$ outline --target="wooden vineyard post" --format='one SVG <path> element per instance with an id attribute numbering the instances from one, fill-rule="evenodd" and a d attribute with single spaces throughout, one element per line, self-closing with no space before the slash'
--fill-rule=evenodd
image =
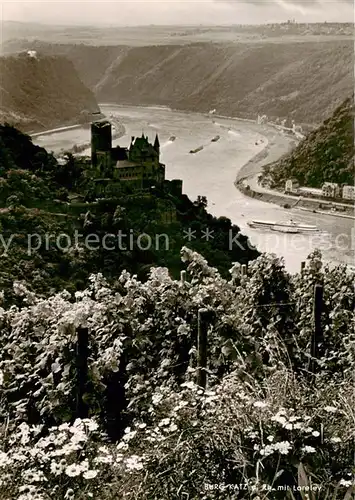
<path id="1" fill-rule="evenodd" d="M 303 261 L 301 263 L 301 275 L 303 274 L 305 269 L 306 263 L 307 262 Z"/>
<path id="2" fill-rule="evenodd" d="M 198 328 L 197 351 L 197 384 L 199 387 L 206 388 L 207 378 L 206 367 L 207 369 L 207 338 L 208 324 L 207 319 L 208 309 L 200 309 L 198 312 Z"/>
<path id="3" fill-rule="evenodd" d="M 243 276 L 247 276 L 247 265 L 245 264 L 244 263 L 241 267 L 241 275 Z"/>
<path id="4" fill-rule="evenodd" d="M 76 418 L 86 418 L 88 415 L 88 408 L 83 398 L 86 391 L 87 384 L 88 366 L 87 367 L 88 359 L 88 340 L 89 342 L 88 329 L 86 328 L 77 328 L 77 338 L 76 361 L 77 389 L 76 398 Z"/>
<path id="5" fill-rule="evenodd" d="M 321 319 L 323 307 L 323 286 L 317 283 L 314 288 L 313 309 L 313 331 L 311 347 L 311 357 L 312 355 L 311 364 L 311 371 L 314 375 L 316 368 L 316 364 L 314 360 L 318 358 L 319 352 L 318 345 L 322 338 L 322 332 Z"/>
<path id="6" fill-rule="evenodd" d="M 184 270 L 182 270 L 180 274 L 180 278 L 181 284 L 184 284 L 186 281 L 186 271 Z"/>

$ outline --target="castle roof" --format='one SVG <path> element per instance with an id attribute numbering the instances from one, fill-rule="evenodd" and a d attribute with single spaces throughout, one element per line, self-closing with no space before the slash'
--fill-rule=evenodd
<path id="1" fill-rule="evenodd" d="M 158 134 L 156 134 L 154 144 L 154 148 L 156 149 L 160 147 L 160 143 L 159 141 Z"/>
<path id="2" fill-rule="evenodd" d="M 141 137 L 135 138 L 134 142 L 131 143 L 130 148 L 130 153 L 134 152 L 133 153 L 135 157 L 136 155 L 145 157 L 146 156 L 156 156 L 158 153 L 153 145 L 149 142 L 147 137 L 145 137 L 143 133 Z"/>

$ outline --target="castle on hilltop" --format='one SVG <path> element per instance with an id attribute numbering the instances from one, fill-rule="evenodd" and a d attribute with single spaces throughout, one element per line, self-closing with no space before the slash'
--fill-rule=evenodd
<path id="1" fill-rule="evenodd" d="M 106 120 L 95 121 L 91 125 L 91 170 L 90 175 L 97 184 L 101 184 L 104 189 L 108 183 L 112 187 L 115 181 L 119 184 L 123 183 L 130 186 L 134 190 L 143 190 L 148 189 L 153 186 L 162 187 L 165 180 L 165 165 L 160 162 L 160 145 L 158 135 L 155 138 L 154 145 L 150 143 L 147 136 L 142 133 L 141 137 L 132 137 L 129 148 L 118 147 L 112 147 L 112 127 L 110 122 Z"/>

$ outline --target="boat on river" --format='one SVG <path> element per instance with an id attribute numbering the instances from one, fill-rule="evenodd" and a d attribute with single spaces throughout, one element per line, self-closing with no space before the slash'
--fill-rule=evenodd
<path id="1" fill-rule="evenodd" d="M 276 221 L 254 220 L 248 222 L 248 225 L 253 228 L 265 229 L 269 229 L 275 231 L 286 233 L 293 233 L 314 232 L 318 231 L 317 226 L 305 224 L 297 223 L 291 219 L 285 222 L 284 221 L 274 222 Z"/>
<path id="2" fill-rule="evenodd" d="M 205 147 L 201 146 L 197 148 L 189 151 L 190 154 L 194 154 L 200 152 L 202 149 L 203 151 L 203 148 Z"/>

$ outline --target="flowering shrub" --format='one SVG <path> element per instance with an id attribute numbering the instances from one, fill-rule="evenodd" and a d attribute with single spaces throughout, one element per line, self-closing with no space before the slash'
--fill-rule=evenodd
<path id="1" fill-rule="evenodd" d="M 178 498 L 178 490 L 187 492 L 194 498 L 214 498 L 209 487 L 215 484 L 235 485 L 240 484 L 248 485 L 249 494 L 255 494 L 285 484 L 291 487 L 297 484 L 297 464 L 302 463 L 313 475 L 315 484 L 343 484 L 343 493 L 350 486 L 353 473 L 352 455 L 355 426 L 347 406 L 355 404 L 354 395 L 351 387 L 345 385 L 334 395 L 331 389 L 325 394 L 309 388 L 300 386 L 286 370 L 269 376 L 260 384 L 253 382 L 245 384 L 235 372 L 207 391 L 203 391 L 192 382 L 183 383 L 179 392 L 173 393 L 164 389 L 154 395 L 148 412 L 155 417 L 151 425 L 138 421 L 133 424 L 129 440 L 119 445 L 129 453 L 145 453 L 145 465 L 140 477 L 147 498 L 164 498 L 164 493 L 170 498 Z M 289 380 L 286 387 L 279 386 L 282 380 Z M 285 493 L 281 491 L 279 498 L 284 498 Z M 332 406 L 324 403 L 328 400 L 332 401 Z"/>
<path id="2" fill-rule="evenodd" d="M 232 267 L 230 281 L 224 279 L 196 252 L 183 248 L 181 254 L 187 267 L 188 281 L 174 281 L 165 268 L 152 269 L 145 284 L 124 270 L 111 287 L 102 275 L 92 276 L 87 290 L 73 295 L 65 291 L 45 299 L 29 292 L 23 283 L 13 283 L 19 303 L 7 309 L 0 308 L 0 422 L 4 429 L 0 459 L 3 471 L 0 491 L 7 498 L 101 498 L 178 498 L 184 491 L 196 498 L 226 498 L 213 490 L 212 484 L 248 484 L 250 494 L 260 494 L 265 486 L 270 489 L 280 484 L 296 485 L 299 463 L 320 483 L 345 489 L 353 472 L 351 450 L 355 433 L 352 412 L 354 401 L 352 374 L 354 367 L 354 276 L 343 266 L 333 269 L 322 266 L 319 252 L 312 253 L 302 275 L 289 276 L 281 260 L 271 255 L 263 255 L 250 265 L 246 276 L 237 263 Z M 75 421 L 78 388 L 76 343 L 78 327 L 87 329 L 89 337 L 85 402 L 89 411 L 89 420 Z M 209 310 L 208 347 L 208 390 L 204 392 L 195 386 L 197 334 L 197 318 L 200 307 Z M 324 288 L 323 328 L 316 373 L 309 374 L 314 286 L 320 282 Z"/>
<path id="3" fill-rule="evenodd" d="M 115 302 L 108 290 L 102 277 L 92 278 L 92 285 L 86 292 L 76 294 L 76 301 L 72 303 L 70 294 L 64 291 L 46 300 L 37 298 L 21 284 L 14 282 L 15 293 L 24 297 L 25 307 L 12 307 L 6 311 L 0 308 L 0 322 L 2 326 L 0 368 L 4 377 L 2 392 L 4 402 L 1 409 L 11 418 L 20 420 L 26 418 L 32 423 L 45 422 L 49 424 L 70 420 L 75 409 L 73 404 L 75 385 L 75 329 L 80 326 L 87 327 L 92 334 L 92 350 L 96 357 L 89 361 L 89 373 L 92 394 L 101 393 L 101 376 L 108 370 L 114 370 L 119 362 L 121 350 L 121 339 L 116 327 L 113 332 L 113 326 L 109 321 L 109 313 Z M 95 412 L 95 398 L 90 399 Z"/>
<path id="4" fill-rule="evenodd" d="M 135 455 L 125 457 L 116 446 L 109 445 L 104 442 L 105 436 L 100 433 L 98 424 L 94 420 L 88 419 L 82 420 L 78 419 L 71 425 L 65 423 L 45 430 L 42 426 L 29 426 L 25 423 L 20 424 L 13 432 L 2 441 L 0 452 L 0 490 L 3 495 L 8 495 L 19 500 L 26 500 L 56 498 L 72 499 L 77 498 L 98 498 L 103 492 L 110 499 L 110 484 L 123 474 L 131 474 L 143 468 L 143 458 Z"/>

